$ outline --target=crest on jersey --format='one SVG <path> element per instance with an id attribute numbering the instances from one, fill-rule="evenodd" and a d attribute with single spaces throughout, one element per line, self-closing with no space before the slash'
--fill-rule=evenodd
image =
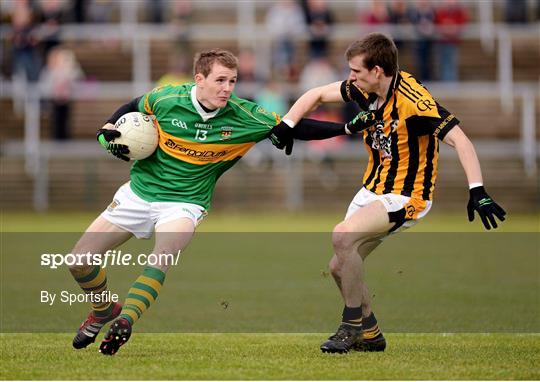
<path id="1" fill-rule="evenodd" d="M 231 126 L 225 126 L 221 127 L 221 133 L 220 140 L 228 140 L 231 138 L 233 129 Z"/>

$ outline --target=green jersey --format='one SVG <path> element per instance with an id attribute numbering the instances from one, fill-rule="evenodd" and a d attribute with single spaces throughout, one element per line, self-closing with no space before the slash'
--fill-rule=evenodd
<path id="1" fill-rule="evenodd" d="M 157 149 L 150 157 L 135 162 L 131 170 L 131 188 L 141 198 L 150 202 L 184 202 L 196 204 L 208 210 L 217 179 L 237 162 L 253 145 L 267 137 L 269 130 L 279 122 L 279 116 L 274 113 L 270 113 L 257 104 L 232 96 L 225 107 L 212 112 L 205 112 L 196 99 L 196 84 L 185 84 L 180 86 L 168 86 L 159 87 L 144 95 L 139 102 L 139 111 L 156 117 L 159 133 L 159 144 Z"/>

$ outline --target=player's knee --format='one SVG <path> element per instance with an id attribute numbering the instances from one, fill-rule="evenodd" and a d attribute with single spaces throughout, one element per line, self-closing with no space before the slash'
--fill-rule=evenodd
<path id="1" fill-rule="evenodd" d="M 147 265 L 159 269 L 165 273 L 172 265 L 177 265 L 179 261 L 180 251 L 172 247 L 162 247 L 154 250 L 152 255 L 147 256 Z"/>
<path id="2" fill-rule="evenodd" d="M 63 260 L 72 274 L 83 273 L 94 267 L 94 259 L 92 255 L 94 253 L 83 246 L 76 245 L 69 254 L 69 259 L 67 255 Z M 53 259 L 53 264 L 54 262 L 58 259 Z"/>
<path id="3" fill-rule="evenodd" d="M 337 225 L 336 226 L 333 231 L 332 238 L 332 242 L 335 254 L 339 257 L 342 252 L 351 250 L 356 240 L 355 232 L 353 232 L 347 224 L 342 222 Z"/>

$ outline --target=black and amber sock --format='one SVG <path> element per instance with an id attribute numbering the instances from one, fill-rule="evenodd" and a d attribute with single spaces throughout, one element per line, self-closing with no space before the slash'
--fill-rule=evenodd
<path id="1" fill-rule="evenodd" d="M 89 294 L 90 293 L 98 294 L 107 290 L 107 283 L 106 270 L 98 266 L 89 266 L 77 269 L 70 269 L 70 271 L 77 282 L 85 293 Z M 108 317 L 111 313 L 113 306 L 111 300 L 106 302 L 98 302 L 96 303 L 92 302 L 92 308 L 95 316 L 98 318 Z"/>
<path id="2" fill-rule="evenodd" d="M 362 335 L 364 341 L 377 341 L 384 337 L 378 326 L 376 318 L 372 312 L 369 316 L 365 317 L 364 316 L 362 320 L 363 324 L 363 330 Z"/>
<path id="3" fill-rule="evenodd" d="M 353 326 L 360 328 L 362 327 L 362 308 L 360 307 L 352 307 L 344 306 L 343 312 L 342 315 L 342 322 L 347 324 Z"/>
<path id="4" fill-rule="evenodd" d="M 157 298 L 159 294 L 165 279 L 165 273 L 158 269 L 151 267 L 146 267 L 141 276 L 139 276 L 129 290 L 121 312 L 120 317 L 128 320 L 133 325 Z"/>

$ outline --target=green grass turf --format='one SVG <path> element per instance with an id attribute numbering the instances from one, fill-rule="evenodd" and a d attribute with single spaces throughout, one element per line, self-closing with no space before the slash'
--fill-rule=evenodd
<path id="1" fill-rule="evenodd" d="M 388 334 L 389 348 L 383 353 L 322 354 L 318 348 L 325 335 L 316 334 L 135 334 L 115 357 L 106 357 L 97 353 L 97 343 L 84 350 L 77 351 L 71 348 L 71 334 L 3 334 L 1 338 L 2 360 L 0 374 L 1 379 L 50 380 L 115 380 L 165 379 L 214 380 L 321 380 L 383 380 L 388 379 L 409 380 L 488 380 L 495 379 L 536 380 L 540 378 L 538 363 L 540 352 L 540 339 L 539 335 L 477 334 L 446 335 L 438 334 Z"/>
<path id="2" fill-rule="evenodd" d="M 261 214 L 219 213 L 210 215 L 183 256 L 179 267 L 171 270 L 159 299 L 136 325 L 135 335 L 117 357 L 105 358 L 96 352 L 97 347 L 78 352 L 71 349 L 71 337 L 88 310 L 87 304 L 56 304 L 51 307 L 39 303 L 39 290 L 79 292 L 66 269 L 51 270 L 39 265 L 39 253 L 56 250 L 68 251 L 96 213 L 3 213 L 2 217 L 1 272 L 0 379 L 429 379 L 539 379 L 538 364 L 540 346 L 539 267 L 538 235 L 522 232 L 538 232 L 538 215 L 512 215 L 499 232 L 482 232 L 480 222 L 468 223 L 464 214 L 429 215 L 423 223 L 404 233 L 391 237 L 367 259 L 367 277 L 380 325 L 388 333 L 389 349 L 383 354 L 322 355 L 317 348 L 336 326 L 342 303 L 326 267 L 331 249 L 329 233 L 342 214 Z M 130 285 L 140 272 L 140 266 L 108 268 L 109 287 L 123 299 Z M 132 240 L 122 249 L 136 253 L 151 250 L 151 241 Z M 442 336 L 440 332 L 469 332 Z M 287 234 L 282 232 L 312 232 Z M 58 232 L 53 234 L 30 232 Z"/>
<path id="3" fill-rule="evenodd" d="M 198 228 L 198 232 L 331 232 L 336 223 L 343 219 L 344 211 L 316 213 L 312 212 L 302 212 L 298 213 L 288 212 L 261 212 L 245 213 L 234 211 L 224 211 L 211 211 L 209 215 Z M 2 211 L 0 215 L 0 231 L 9 232 L 82 232 L 99 215 L 100 211 L 90 212 L 54 212 L 45 213 Z M 461 211 L 455 212 L 431 212 L 420 223 L 408 231 L 412 232 L 484 232 L 483 226 L 478 218 L 472 223 L 468 223 L 465 208 Z M 540 215 L 536 213 L 527 214 L 510 212 L 505 222 L 501 223 L 497 232 L 540 232 Z"/>

